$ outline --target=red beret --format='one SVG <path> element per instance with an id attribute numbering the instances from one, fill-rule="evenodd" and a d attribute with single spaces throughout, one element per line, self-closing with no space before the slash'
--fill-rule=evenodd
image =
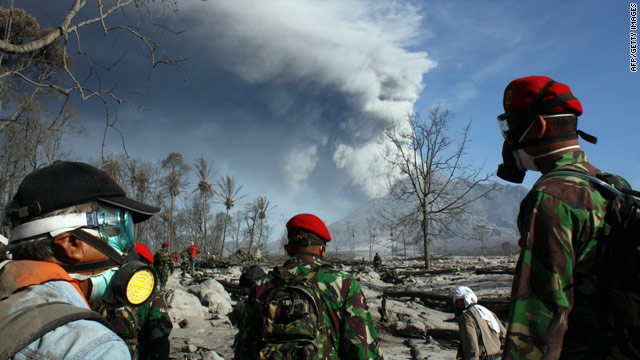
<path id="1" fill-rule="evenodd" d="M 578 99 L 574 97 L 569 87 L 563 83 L 557 82 L 546 76 L 530 76 L 513 80 L 505 89 L 503 100 L 503 105 L 505 112 L 504 116 L 509 116 L 513 114 L 526 112 L 535 115 L 541 114 L 545 115 L 564 113 L 571 113 L 579 116 L 583 112 L 581 104 Z"/>
<path id="2" fill-rule="evenodd" d="M 154 261 L 153 256 L 151 252 L 148 247 L 141 243 L 137 242 L 136 241 L 136 245 L 134 249 L 139 255 L 153 265 Z"/>
<path id="3" fill-rule="evenodd" d="M 308 214 L 299 214 L 293 217 L 287 222 L 286 227 L 288 232 L 290 232 L 297 229 L 301 229 L 309 231 L 315 234 L 327 242 L 331 242 L 331 237 L 327 228 L 323 221 L 316 216 L 312 214 Z"/>
<path id="4" fill-rule="evenodd" d="M 164 242 L 162 243 L 162 247 L 168 247 L 168 243 Z"/>

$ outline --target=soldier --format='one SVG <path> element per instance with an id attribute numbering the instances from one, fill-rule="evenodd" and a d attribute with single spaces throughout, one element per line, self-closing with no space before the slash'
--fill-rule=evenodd
<path id="1" fill-rule="evenodd" d="M 382 266 L 382 260 L 378 252 L 376 252 L 376 253 L 373 260 L 374 266 L 375 271 L 379 272 Z"/>
<path id="2" fill-rule="evenodd" d="M 321 263 L 326 250 L 326 242 L 332 241 L 329 232 L 322 220 L 311 214 L 298 214 L 287 222 L 288 242 L 284 247 L 291 258 L 282 266 L 278 266 L 251 291 L 238 326 L 239 330 L 235 345 L 235 359 L 280 358 L 299 359 L 383 359 L 379 348 L 377 333 L 363 293 L 357 281 L 351 275 Z"/>
<path id="3" fill-rule="evenodd" d="M 458 353 L 457 359 L 474 360 L 500 360 L 500 353 L 501 345 L 505 337 L 505 330 L 503 325 L 495 314 L 483 306 L 477 304 L 478 299 L 473 291 L 469 287 L 461 286 L 455 289 L 453 296 L 453 302 L 456 307 L 461 343 L 461 348 Z"/>
<path id="4" fill-rule="evenodd" d="M 267 275 L 259 265 L 252 265 L 246 268 L 245 268 L 239 279 L 239 289 L 240 294 L 238 294 L 241 298 L 236 304 L 231 314 L 229 314 L 229 318 L 234 326 L 237 326 L 239 320 L 242 316 L 246 298 L 250 293 L 253 287 L 262 279 L 267 276 Z"/>
<path id="5" fill-rule="evenodd" d="M 162 292 L 155 290 L 149 301 L 137 306 L 116 304 L 103 302 L 97 306 L 95 310 L 111 323 L 111 329 L 117 333 L 125 342 L 129 348 L 132 360 L 141 359 L 168 359 L 170 351 L 169 335 L 173 327 Z M 135 252 L 140 260 L 150 265 L 154 265 L 154 258 L 148 248 L 140 243 L 136 243 Z"/>
<path id="6" fill-rule="evenodd" d="M 162 290 L 164 290 L 167 281 L 170 273 L 174 272 L 174 266 L 169 254 L 168 249 L 168 243 L 164 242 L 162 245 L 161 249 L 159 249 L 153 257 L 153 264 L 159 278 L 160 288 Z"/>
<path id="7" fill-rule="evenodd" d="M 531 76 L 514 80 L 505 89 L 503 103 L 505 113 L 497 117 L 505 141 L 503 147 L 503 162 L 498 169 L 498 176 L 508 181 L 521 183 L 527 170 L 539 171 L 544 175 L 532 188 L 521 204 L 517 222 L 520 235 L 521 254 L 516 267 L 511 296 L 510 318 L 503 358 L 507 359 L 606 358 L 609 350 L 603 331 L 607 314 L 594 303 L 598 293 L 596 283 L 596 246 L 603 238 L 606 200 L 593 183 L 582 177 L 558 173 L 558 170 L 569 169 L 595 176 L 602 175 L 601 171 L 589 163 L 587 156 L 580 148 L 577 135 L 594 144 L 595 138 L 577 129 L 577 117 L 582 114 L 582 105 L 567 86 L 544 76 Z M 617 177 L 622 185 L 629 186 L 624 179 Z"/>

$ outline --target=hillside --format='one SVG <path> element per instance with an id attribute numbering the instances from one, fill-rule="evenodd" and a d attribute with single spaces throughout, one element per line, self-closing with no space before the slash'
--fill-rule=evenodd
<path id="1" fill-rule="evenodd" d="M 510 244 L 511 249 L 515 248 L 518 238 L 516 224 L 516 219 L 520 202 L 528 190 L 522 186 L 502 185 L 501 189 L 492 192 L 490 197 L 481 199 L 471 204 L 470 212 L 461 216 L 453 221 L 451 229 L 456 235 L 450 233 L 436 237 L 431 244 L 433 254 L 481 254 L 481 242 L 477 240 L 480 235 L 473 233 L 477 226 L 484 226 L 485 249 L 493 248 L 497 252 L 505 242 Z M 404 252 L 404 246 L 402 242 L 402 235 L 406 239 L 407 247 L 407 255 L 419 254 L 421 250 L 410 245 L 411 239 L 416 234 L 392 234 L 380 210 L 383 206 L 400 207 L 406 207 L 406 204 L 393 203 L 387 194 L 387 197 L 369 201 L 342 219 L 329 225 L 334 241 L 329 248 L 329 252 L 337 251 L 343 254 L 350 253 L 352 237 L 355 257 L 368 256 L 369 244 L 369 223 L 373 222 L 375 226 L 375 239 L 373 251 L 390 255 L 393 247 L 392 237 L 397 239 L 396 244 L 401 256 Z M 477 188 L 476 193 L 485 189 Z"/>

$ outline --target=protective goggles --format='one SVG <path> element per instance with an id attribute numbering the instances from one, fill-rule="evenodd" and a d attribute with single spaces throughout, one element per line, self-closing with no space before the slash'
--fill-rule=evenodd
<path id="1" fill-rule="evenodd" d="M 504 139 L 511 144 L 515 144 L 521 141 L 523 137 L 531 126 L 534 118 L 530 113 L 523 113 L 519 114 L 502 114 L 497 117 L 499 128 Z M 574 114 L 565 113 L 565 114 L 542 115 L 544 119 L 574 116 Z"/>
<path id="2" fill-rule="evenodd" d="M 100 204 L 99 210 L 91 212 L 60 215 L 54 216 L 32 221 L 18 226 L 13 229 L 11 241 L 14 242 L 35 238 L 46 234 L 52 237 L 55 237 L 60 234 L 81 228 L 86 232 L 96 237 L 103 239 L 107 244 L 121 253 L 127 252 L 135 247 L 133 219 L 129 211 L 127 210 Z"/>

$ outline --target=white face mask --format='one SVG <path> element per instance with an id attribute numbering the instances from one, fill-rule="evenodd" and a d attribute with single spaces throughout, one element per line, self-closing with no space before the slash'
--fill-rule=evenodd
<path id="1" fill-rule="evenodd" d="M 69 273 L 70 277 L 80 281 L 86 280 L 90 280 L 92 284 L 92 291 L 89 298 L 89 302 L 97 302 L 105 300 L 111 300 L 112 291 L 111 290 L 111 282 L 118 268 L 112 268 L 104 271 L 100 273 L 92 275 L 86 275 L 74 273 Z"/>
<path id="2" fill-rule="evenodd" d="M 515 151 L 514 150 L 513 154 L 516 161 L 516 165 L 520 171 L 525 171 L 530 170 L 535 171 L 539 171 L 539 169 L 536 165 L 534 161 L 535 157 L 527 153 L 523 149 L 519 149 Z"/>
<path id="3" fill-rule="evenodd" d="M 533 171 L 540 171 L 534 160 L 540 158 L 547 156 L 552 155 L 559 152 L 571 149 L 578 149 L 581 147 L 578 145 L 573 145 L 558 149 L 542 154 L 535 156 L 533 156 L 527 153 L 523 149 L 519 149 L 513 152 L 516 161 L 516 165 L 520 171 L 532 170 Z"/>

